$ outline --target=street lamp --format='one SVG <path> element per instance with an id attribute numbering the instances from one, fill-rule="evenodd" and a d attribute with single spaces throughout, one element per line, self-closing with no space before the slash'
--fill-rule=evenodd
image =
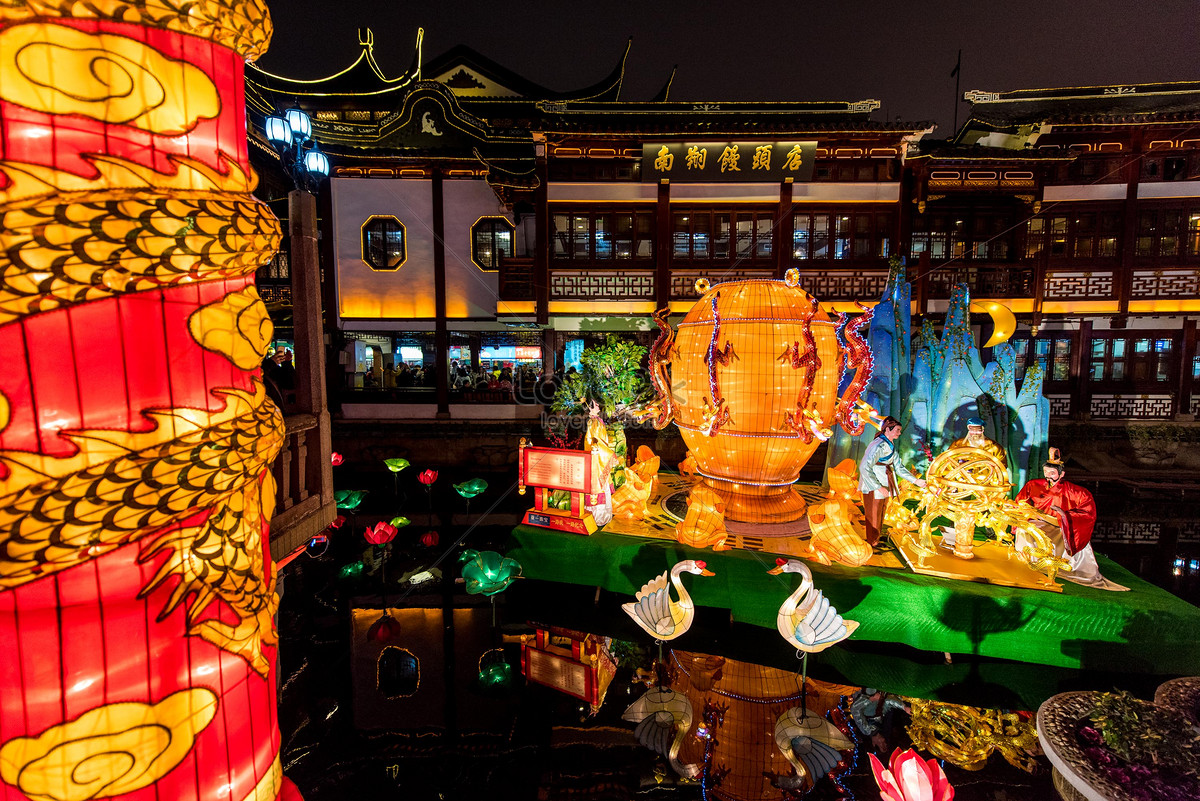
<path id="1" fill-rule="evenodd" d="M 297 105 L 278 115 L 268 116 L 265 121 L 264 130 L 269 141 L 280 155 L 283 166 L 298 187 L 311 193 L 315 192 L 321 181 L 328 177 L 330 170 L 329 160 L 311 137 L 312 129 L 311 118 Z"/>

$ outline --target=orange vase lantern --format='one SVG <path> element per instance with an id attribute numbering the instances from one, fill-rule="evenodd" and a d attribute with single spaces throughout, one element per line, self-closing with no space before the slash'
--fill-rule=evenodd
<path id="1" fill-rule="evenodd" d="M 702 279 L 696 288 L 704 294 L 678 326 L 673 347 L 666 351 L 656 347 L 651 360 L 669 361 L 676 397 L 666 396 L 656 380 L 661 405 L 670 412 L 684 439 L 701 480 L 725 499 L 727 520 L 774 523 L 797 520 L 805 513 L 805 503 L 792 486 L 806 462 L 855 399 L 849 396 L 865 383 L 861 369 L 839 405 L 838 382 L 844 369 L 866 367 L 855 361 L 869 361 L 869 350 L 838 345 L 843 337 L 861 346 L 858 319 L 847 328 L 844 316 L 835 321 L 819 309 L 816 299 L 799 287 L 795 270 L 784 281 L 754 280 L 725 283 L 710 287 Z"/>

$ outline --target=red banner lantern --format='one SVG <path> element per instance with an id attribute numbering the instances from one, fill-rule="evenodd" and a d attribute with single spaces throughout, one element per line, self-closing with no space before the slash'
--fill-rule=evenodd
<path id="1" fill-rule="evenodd" d="M 267 467 L 282 443 L 282 418 L 263 392 L 258 366 L 273 332 L 252 275 L 279 245 L 279 225 L 267 208 L 250 195 L 255 180 L 248 164 L 242 84 L 243 61 L 265 52 L 272 28 L 261 0 L 114 0 L 108 3 L 20 2 L 0 5 L 0 353 L 0 616 L 0 799 L 72 800 L 121 795 L 124 799 L 275 799 L 283 788 L 275 707 L 275 569 L 270 563 L 267 528 L 275 492 Z"/>

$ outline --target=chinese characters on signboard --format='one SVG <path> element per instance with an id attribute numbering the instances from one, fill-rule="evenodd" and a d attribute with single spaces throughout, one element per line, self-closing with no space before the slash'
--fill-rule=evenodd
<path id="1" fill-rule="evenodd" d="M 769 143 L 754 142 L 650 143 L 643 145 L 642 164 L 642 177 L 645 182 L 666 179 L 675 182 L 781 182 L 788 178 L 798 181 L 811 181 L 817 144 L 813 141 L 786 141 Z"/>

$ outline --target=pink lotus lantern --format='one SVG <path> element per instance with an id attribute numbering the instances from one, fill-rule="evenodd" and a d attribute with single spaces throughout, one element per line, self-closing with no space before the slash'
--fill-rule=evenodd
<path id="1" fill-rule="evenodd" d="M 941 767 L 935 759 L 923 760 L 913 748 L 902 752 L 897 747 L 890 758 L 889 769 L 884 769 L 882 763 L 874 754 L 870 754 L 871 767 L 880 790 L 882 801 L 953 801 L 954 791 Z"/>

